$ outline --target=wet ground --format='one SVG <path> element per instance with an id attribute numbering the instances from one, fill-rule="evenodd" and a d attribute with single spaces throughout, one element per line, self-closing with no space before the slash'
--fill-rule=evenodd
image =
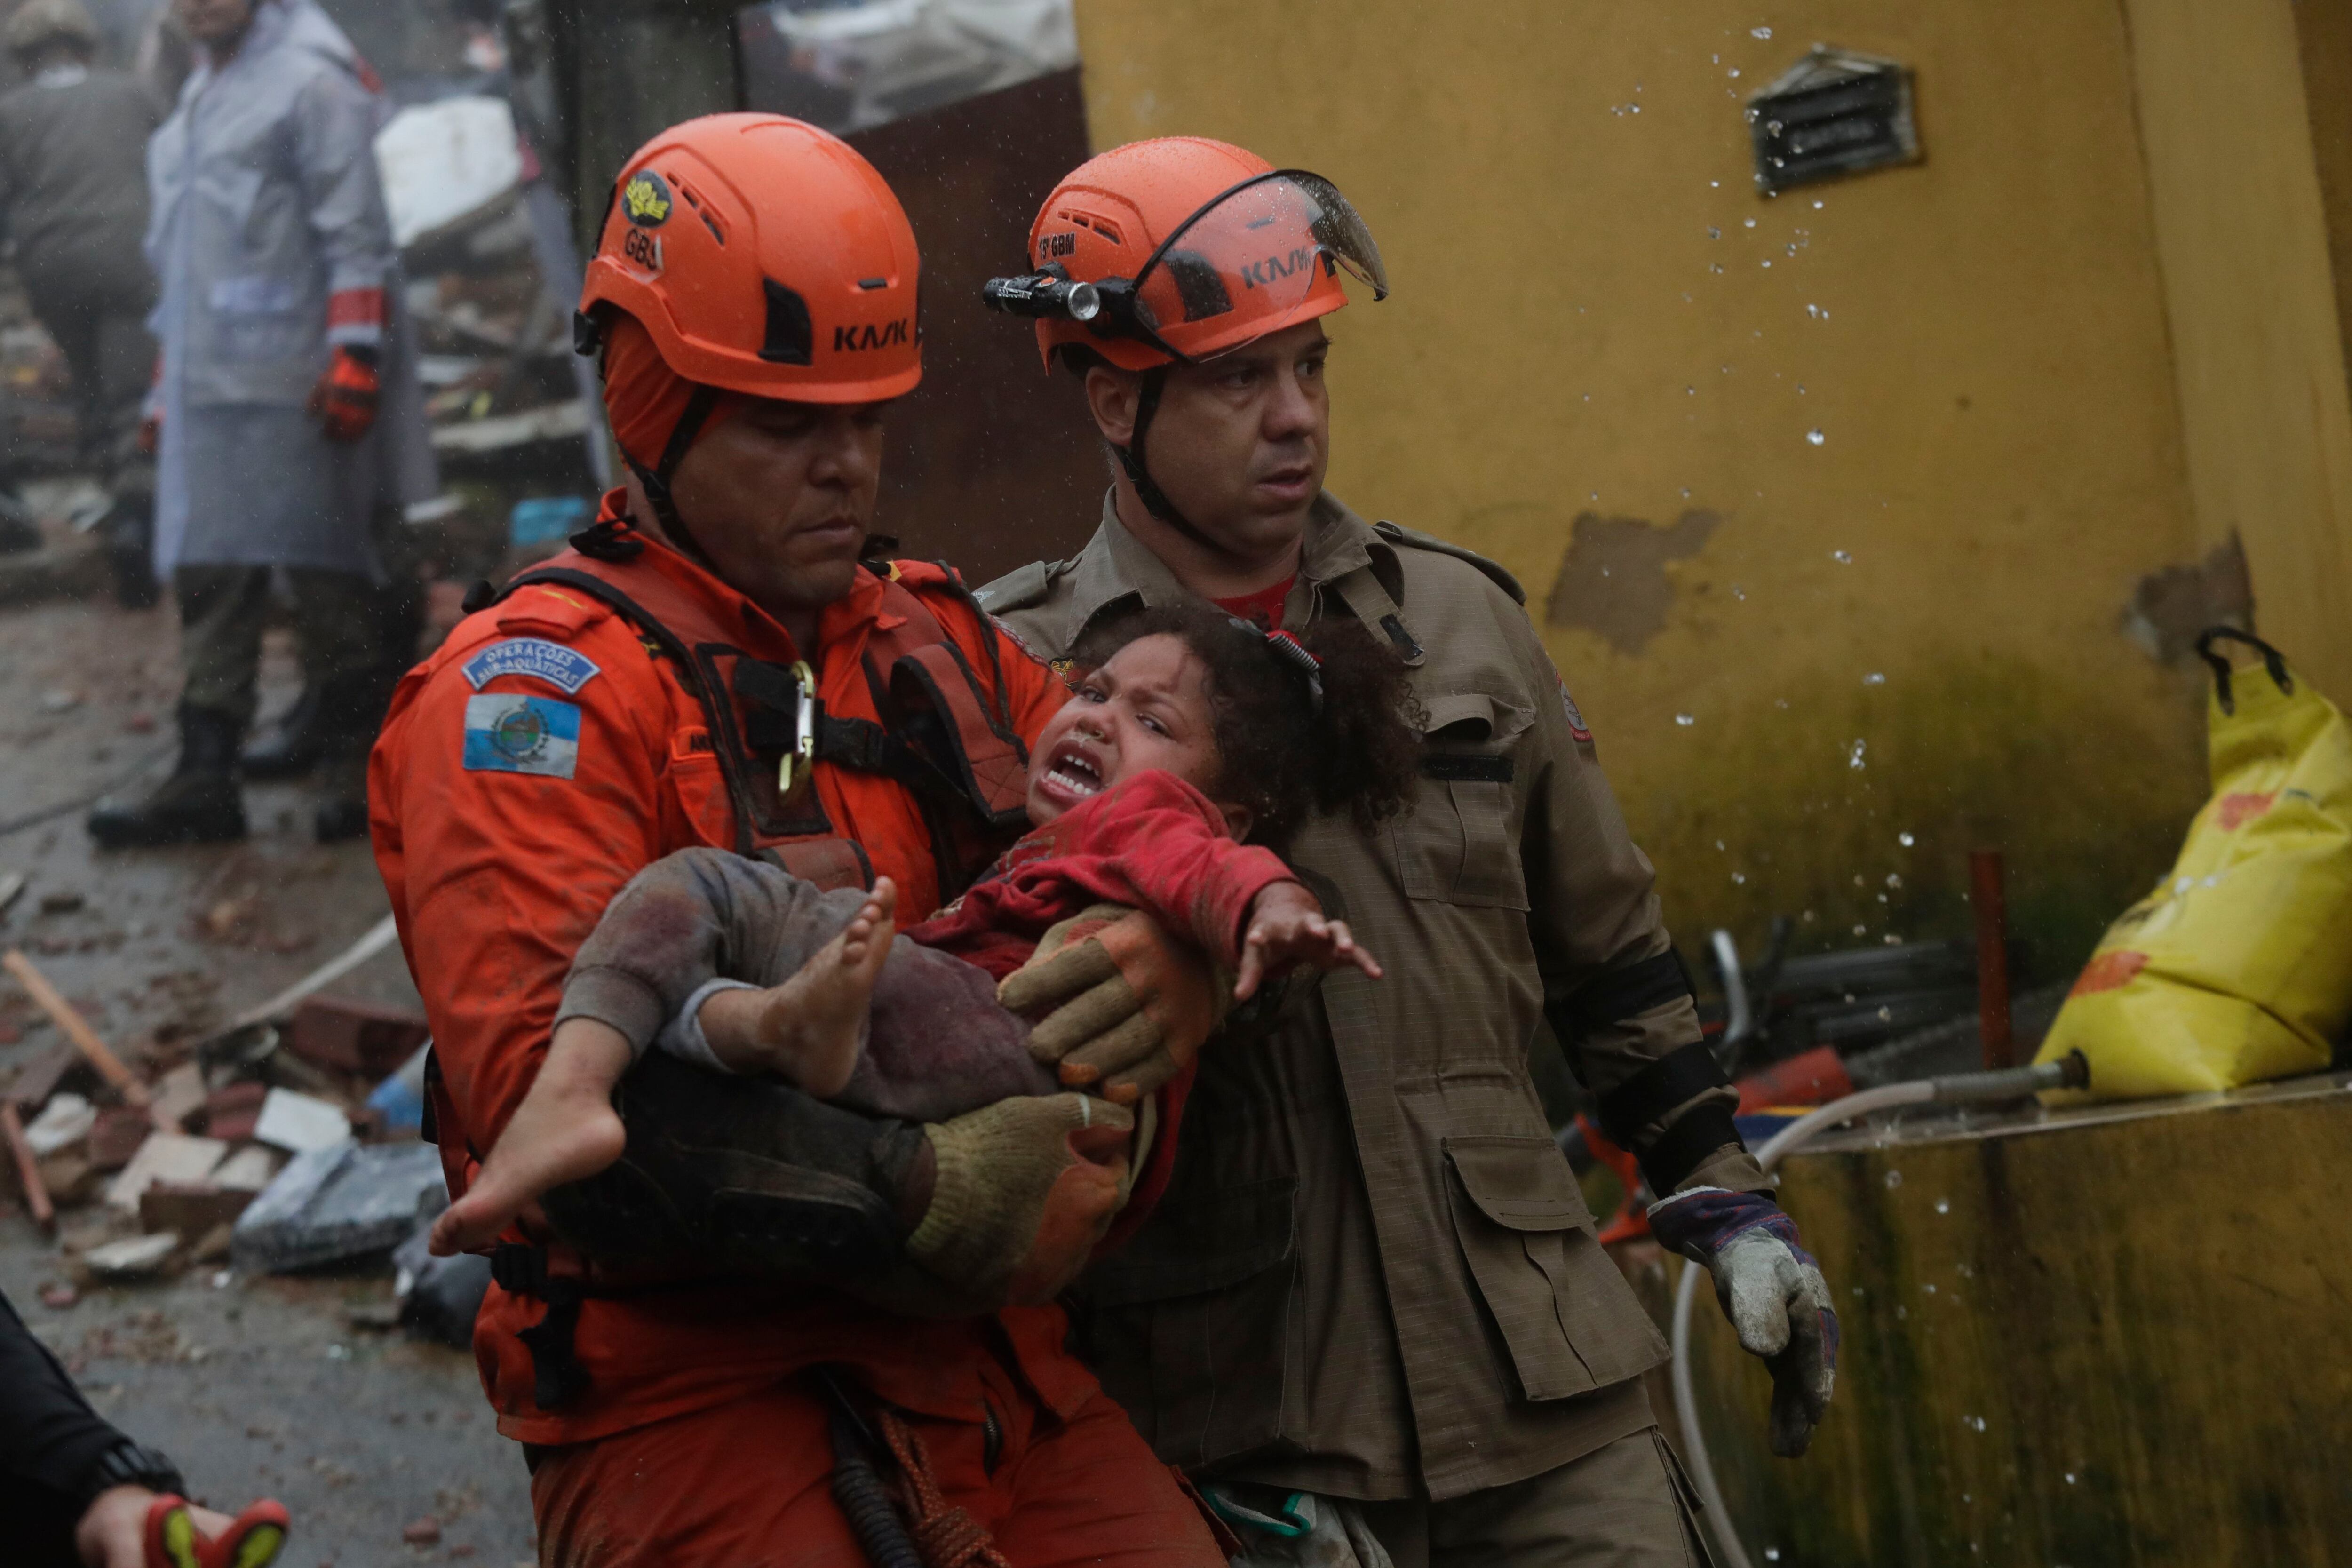
<path id="1" fill-rule="evenodd" d="M 518 1447 L 497 1436 L 467 1353 L 354 1325 L 346 1313 L 390 1300 L 389 1272 L 293 1279 L 241 1278 L 204 1268 L 150 1285 L 88 1289 L 70 1308 L 44 1306 L 38 1289 L 66 1277 L 58 1248 L 14 1211 L 0 1220 L 0 1286 L 111 1421 L 173 1456 L 197 1494 L 231 1510 L 260 1493 L 284 1500 L 297 1521 L 283 1563 L 352 1567 L 455 1560 L 509 1565 L 532 1557 L 526 1477 Z M 79 809 L 27 827 L 26 817 L 88 795 L 152 761 L 151 777 L 169 765 L 176 680 L 176 626 L 170 607 L 130 613 L 97 598 L 0 609 L 0 876 L 23 872 L 28 884 L 0 921 L 0 949 L 23 948 L 118 1051 L 202 1028 L 271 994 L 334 956 L 385 913 L 385 900 L 364 844 L 320 847 L 310 841 L 308 796 L 300 784 L 252 786 L 247 798 L 255 835 L 244 847 L 99 854 L 82 832 Z M 53 1047 L 58 1035 L 11 982 L 0 982 L 0 1076 Z M 341 994 L 412 1005 L 415 996 L 396 948 L 376 957 L 331 989 Z M 265 710 L 290 703 L 299 681 L 289 642 L 272 633 L 264 672 Z M 404 1544 L 403 1528 L 429 1514 L 443 1525 L 437 1545 Z"/>

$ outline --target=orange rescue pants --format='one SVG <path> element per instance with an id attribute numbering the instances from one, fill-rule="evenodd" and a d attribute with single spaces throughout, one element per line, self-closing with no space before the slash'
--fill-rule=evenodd
<path id="1" fill-rule="evenodd" d="M 560 1568 L 866 1568 L 866 1560 L 830 1490 L 833 1462 L 827 1403 L 806 1379 L 796 1379 L 727 1405 L 632 1429 L 600 1440 L 541 1450 L 531 1483 L 542 1565 Z M 1223 1568 L 1225 1561 L 1196 1507 L 1109 1396 L 1097 1393 L 1066 1421 L 1058 1420 L 993 1364 L 982 1372 L 987 1408 L 1002 1430 L 992 1470 L 985 1425 L 907 1414 L 948 1504 L 966 1509 L 1016 1568 Z"/>

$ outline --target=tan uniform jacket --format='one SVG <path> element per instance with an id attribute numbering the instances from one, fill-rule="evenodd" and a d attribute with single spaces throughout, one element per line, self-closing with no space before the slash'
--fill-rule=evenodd
<path id="1" fill-rule="evenodd" d="M 1540 1110 L 1527 1056 L 1548 1005 L 1580 1078 L 1640 1153 L 1683 1135 L 1670 1184 L 1766 1185 L 1731 1132 L 1721 1080 L 1704 1051 L 1693 1003 L 1660 920 L 1651 866 L 1630 838 L 1580 718 L 1501 568 L 1394 524 L 1368 525 L 1327 494 L 1317 500 L 1286 623 L 1347 614 L 1383 632 L 1411 663 L 1433 750 L 1410 812 L 1367 838 L 1339 818 L 1310 822 L 1289 858 L 1329 889 L 1389 977 L 1333 973 L 1293 1000 L 1273 1038 L 1210 1048 L 1188 1109 L 1173 1182 L 1153 1219 L 1132 1242 L 1092 1268 L 1076 1296 L 1082 1351 L 1167 1462 L 1365 1500 L 1453 1496 L 1515 1481 L 1578 1458 L 1652 1421 L 1638 1375 L 1665 1358 L 1665 1346 L 1592 1234 L 1592 1218 Z M 1056 658 L 1107 612 L 1190 598 L 1165 566 L 1122 528 L 1108 502 L 1099 531 L 1074 561 L 1023 568 L 979 596 L 1039 658 Z"/>

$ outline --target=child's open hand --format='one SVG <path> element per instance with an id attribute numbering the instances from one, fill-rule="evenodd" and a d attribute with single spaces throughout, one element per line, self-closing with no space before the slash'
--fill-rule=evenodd
<path id="1" fill-rule="evenodd" d="M 1356 943 L 1345 921 L 1327 919 L 1316 897 L 1299 882 L 1285 881 L 1267 885 L 1252 902 L 1234 993 L 1235 1001 L 1244 1001 L 1254 994 L 1265 976 L 1304 963 L 1326 971 L 1353 965 L 1371 978 L 1380 979 L 1385 972 L 1372 955 Z"/>

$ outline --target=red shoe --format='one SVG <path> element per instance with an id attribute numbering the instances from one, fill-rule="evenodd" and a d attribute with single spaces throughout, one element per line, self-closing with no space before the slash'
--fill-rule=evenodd
<path id="1" fill-rule="evenodd" d="M 195 1527 L 184 1499 L 167 1494 L 158 1496 L 150 1505 L 145 1531 L 145 1568 L 266 1568 L 277 1559 L 291 1525 L 288 1510 L 273 1500 L 260 1500 L 247 1508 L 218 1536 L 206 1538 Z"/>

